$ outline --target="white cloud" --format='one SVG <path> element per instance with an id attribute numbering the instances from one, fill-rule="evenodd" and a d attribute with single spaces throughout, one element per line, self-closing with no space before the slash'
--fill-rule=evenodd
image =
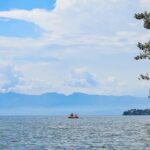
<path id="1" fill-rule="evenodd" d="M 9 62 L 8 63 L 2 62 L 0 62 L 0 92 L 4 93 L 9 92 L 17 92 L 34 94 L 38 94 L 50 91 L 52 87 L 50 83 L 47 81 L 43 79 L 40 79 L 36 77 L 32 78 L 33 77 L 29 78 L 28 77 L 23 75 L 21 71 L 18 67 L 14 65 Z"/>
<path id="2" fill-rule="evenodd" d="M 44 53 L 48 49 L 50 58 L 53 49 L 56 50 L 54 57 L 64 56 L 73 53 L 79 51 L 80 55 L 84 55 L 85 51 L 87 54 L 93 52 L 96 56 L 102 53 L 111 53 L 118 52 L 122 53 L 131 52 L 131 48 L 136 44 L 140 37 L 145 37 L 149 36 L 149 34 L 126 31 L 125 28 L 130 27 L 132 22 L 127 21 L 131 19 L 129 16 L 120 14 L 120 11 L 127 11 L 128 6 L 134 3 L 124 0 L 121 1 L 117 0 L 107 0 L 103 1 L 99 0 L 80 0 L 82 1 L 74 0 L 56 0 L 56 6 L 53 11 L 48 11 L 43 9 L 23 10 L 18 10 L 0 11 L 0 17 L 17 19 L 26 21 L 31 22 L 41 27 L 44 31 L 42 37 L 34 39 L 35 38 L 19 38 L 15 37 L 11 38 L 5 37 L 0 37 L 0 50 L 6 52 L 16 50 L 15 54 L 19 56 L 25 55 L 29 55 L 36 52 L 38 53 Z"/>
<path id="3" fill-rule="evenodd" d="M 140 0 L 141 5 L 148 8 L 150 7 L 150 1 L 148 0 Z"/>
<path id="4" fill-rule="evenodd" d="M 34 9 L 30 11 L 26 10 L 13 10 L 0 12 L 0 16 L 3 17 L 17 19 L 23 20 L 27 21 L 32 22 L 39 26 L 46 31 L 51 31 L 55 33 L 60 34 L 84 32 L 83 30 L 90 28 L 93 30 L 99 26 L 96 25 L 100 25 L 102 24 L 100 16 L 104 15 L 103 10 L 102 8 L 105 7 L 105 10 L 109 10 L 113 8 L 116 4 L 116 1 L 112 0 L 101 1 L 97 0 L 93 0 L 92 2 L 89 0 L 83 0 L 79 1 L 75 0 L 57 0 L 56 4 L 56 8 L 52 11 L 48 11 L 41 9 Z M 93 21 L 90 24 L 89 21 Z M 111 19 L 110 17 L 109 20 Z"/>
<path id="5" fill-rule="evenodd" d="M 90 87 L 94 87 L 98 85 L 99 84 L 97 80 L 96 79 L 95 75 L 87 70 L 87 68 L 81 67 L 79 68 L 77 68 L 71 71 L 70 79 L 69 80 L 68 85 L 75 87 L 83 87 L 87 88 Z"/>
<path id="6" fill-rule="evenodd" d="M 101 83 L 103 86 L 108 88 L 113 89 L 125 88 L 126 87 L 126 83 L 117 79 L 116 77 L 112 76 L 108 76 L 107 78 L 102 81 L 101 82 Z"/>
<path id="7" fill-rule="evenodd" d="M 128 91 L 126 82 L 119 79 L 116 78 L 118 77 L 111 76 L 105 77 L 103 78 L 100 74 L 99 76 L 95 73 L 89 71 L 87 68 L 83 67 L 78 67 L 80 68 L 76 68 L 71 71 L 69 78 L 64 81 L 66 83 L 67 80 L 67 84 L 64 84 L 64 88 L 61 92 L 70 94 L 71 93 L 75 91 L 78 92 L 88 93 L 92 94 L 92 93 L 101 95 L 102 94 L 120 95 L 124 94 L 123 93 Z M 67 88 L 67 92 L 65 91 Z"/>
<path id="8" fill-rule="evenodd" d="M 0 90 L 1 92 L 5 92 L 14 91 L 14 90 L 16 87 L 17 86 L 22 83 L 22 76 L 18 70 L 16 70 L 16 68 L 14 66 L 6 64 L 1 64 L 0 67 Z"/>
<path id="9" fill-rule="evenodd" d="M 22 83 L 17 85 L 13 90 L 14 91 L 23 93 L 32 94 L 39 94 L 51 91 L 52 87 L 50 83 L 45 80 L 44 80 L 37 78 L 31 79 L 23 78 L 22 81 Z"/>
<path id="10" fill-rule="evenodd" d="M 107 32 L 110 32 L 114 37 L 116 30 L 120 30 L 124 27 L 128 27 L 128 22 L 126 25 L 126 19 L 124 15 L 120 17 L 118 12 L 121 8 L 125 11 L 129 3 L 124 0 L 121 2 L 117 0 L 107 0 L 103 1 L 97 0 L 93 0 L 91 3 L 91 0 L 80 0 L 82 1 L 74 0 L 57 0 L 56 7 L 53 11 L 49 11 L 41 9 L 25 10 L 18 10 L 0 11 L 0 17 L 2 17 L 22 20 L 34 23 L 40 27 L 45 31 L 44 34 L 47 38 L 44 38 L 44 44 L 58 42 L 66 44 L 89 44 L 87 42 L 94 44 L 99 44 L 99 41 L 104 37 Z M 34 45 L 36 41 L 27 38 L 29 45 Z M 35 44 L 39 47 L 42 42 L 43 44 L 43 39 L 41 39 Z M 21 41 L 20 45 L 24 42 Z M 114 13 L 109 13 L 112 12 Z M 83 42 L 84 39 L 84 43 Z"/>
<path id="11" fill-rule="evenodd" d="M 14 89 L 23 92 L 40 93 L 46 91 L 51 91 L 70 92 L 77 91 L 102 94 L 116 93 L 117 94 L 124 90 L 125 84 L 121 78 L 124 73 L 119 70 L 116 66 L 120 63 L 119 60 L 124 58 L 124 53 L 134 52 L 137 41 L 144 41 L 149 38 L 149 33 L 144 32 L 139 29 L 136 22 L 134 22 L 133 16 L 136 11 L 135 6 L 137 8 L 136 1 L 126 0 L 73 0 L 56 0 L 56 6 L 53 11 L 48 11 L 43 9 L 23 10 L 18 10 L 0 11 L 0 17 L 16 19 L 32 22 L 44 30 L 43 35 L 38 38 L 32 38 L 4 37 L 0 36 L 0 56 L 2 61 L 11 63 L 19 68 L 23 77 L 20 85 L 20 77 L 12 72 L 16 84 L 7 89 Z M 109 77 L 106 79 L 100 75 L 104 73 L 106 76 L 113 73 L 120 72 L 120 78 L 118 80 L 113 77 Z M 107 56 L 115 57 L 116 52 L 122 54 L 117 63 L 112 61 L 112 59 L 108 60 Z M 60 61 L 47 61 L 55 58 Z M 69 84 L 66 78 L 70 73 Z M 130 60 L 132 56 L 129 57 L 123 65 Z M 81 68 L 78 66 L 85 66 L 85 68 Z M 134 72 L 139 72 L 135 68 Z M 32 79 L 36 77 L 36 81 Z M 74 68 L 71 72 L 68 71 Z M 128 81 L 128 76 L 125 80 Z M 19 60 L 26 60 L 22 62 Z M 111 62 L 110 65 L 107 61 Z M 64 80 L 66 84 L 64 85 Z"/>

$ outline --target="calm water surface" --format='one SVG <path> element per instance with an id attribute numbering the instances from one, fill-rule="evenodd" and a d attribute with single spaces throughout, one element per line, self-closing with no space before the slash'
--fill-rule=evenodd
<path id="1" fill-rule="evenodd" d="M 83 117 L 79 119 L 75 120 L 71 120 L 64 117 L 0 117 L 0 150 L 150 150 L 150 117 L 140 116 L 142 117 Z"/>

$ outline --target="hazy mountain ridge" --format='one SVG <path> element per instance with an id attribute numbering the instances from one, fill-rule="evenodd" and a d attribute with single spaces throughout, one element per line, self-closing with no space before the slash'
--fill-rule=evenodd
<path id="1" fill-rule="evenodd" d="M 150 108 L 150 102 L 147 98 L 143 98 L 130 96 L 114 96 L 96 95 L 92 95 L 81 93 L 74 93 L 70 95 L 67 96 L 63 94 L 53 93 L 47 93 L 40 95 L 30 95 L 15 93 L 6 93 L 2 94 L 1 92 L 0 97 L 0 114 L 4 114 L 9 110 L 10 110 L 10 114 L 15 114 L 20 112 L 21 113 L 26 114 L 36 114 L 38 109 L 38 114 L 54 114 L 69 113 L 70 111 L 74 111 L 78 112 L 82 114 L 110 114 L 108 115 L 115 114 L 120 114 L 124 111 L 128 109 L 137 108 Z M 35 109 L 36 111 L 35 113 L 33 113 Z M 21 112 L 21 110 L 25 110 L 23 111 Z"/>

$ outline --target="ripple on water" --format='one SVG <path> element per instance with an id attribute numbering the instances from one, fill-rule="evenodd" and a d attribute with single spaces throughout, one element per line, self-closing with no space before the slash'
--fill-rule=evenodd
<path id="1" fill-rule="evenodd" d="M 62 117 L 0 117 L 0 150 L 150 150 L 150 117 L 83 117 L 80 119 L 74 120 L 70 120 L 66 118 Z"/>

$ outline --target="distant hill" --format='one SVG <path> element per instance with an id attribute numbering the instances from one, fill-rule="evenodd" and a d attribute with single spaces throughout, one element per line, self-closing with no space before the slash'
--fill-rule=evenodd
<path id="1" fill-rule="evenodd" d="M 54 93 L 47 93 L 40 95 L 29 95 L 14 93 L 1 93 L 0 96 L 0 115 L 65 115 L 71 113 L 71 112 L 75 112 L 82 115 L 121 115 L 125 110 L 134 109 L 132 108 L 139 109 L 143 109 L 150 108 L 150 102 L 147 98 L 143 98 L 130 96 L 116 96 L 94 95 L 90 95 L 82 93 L 75 93 L 71 95 L 67 96 L 62 94 Z"/>
<path id="2" fill-rule="evenodd" d="M 133 109 L 125 111 L 124 110 L 123 115 L 150 115 L 150 109 Z"/>

